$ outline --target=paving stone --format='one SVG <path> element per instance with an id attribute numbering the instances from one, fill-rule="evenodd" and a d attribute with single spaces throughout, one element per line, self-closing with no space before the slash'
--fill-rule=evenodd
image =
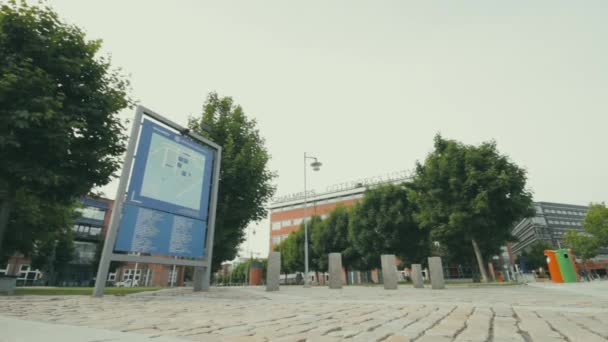
<path id="1" fill-rule="evenodd" d="M 490 309 L 486 308 L 475 308 L 474 312 L 468 318 L 466 322 L 466 328 L 456 337 L 455 341 L 458 342 L 485 341 L 489 339 L 490 333 L 490 323 L 492 318 L 494 314 Z"/>
<path id="2" fill-rule="evenodd" d="M 572 321 L 554 311 L 539 311 L 538 314 L 550 324 L 552 328 L 556 330 L 571 341 L 579 341 L 592 342 L 605 341 L 605 339 L 598 335 L 593 333 L 586 329 L 582 328 Z"/>
<path id="3" fill-rule="evenodd" d="M 524 342 L 524 338 L 519 334 L 517 325 L 517 321 L 513 317 L 497 316 L 494 319 L 493 329 L 494 341 L 515 342 Z"/>
<path id="4" fill-rule="evenodd" d="M 545 341 L 549 342 L 558 341 L 566 341 L 560 334 L 553 330 L 551 328 L 546 321 L 542 319 L 534 312 L 528 309 L 515 308 L 515 311 L 520 320 L 519 319 L 518 325 L 519 329 L 527 333 L 533 341 Z"/>
<path id="5" fill-rule="evenodd" d="M 180 288 L 135 296 L 94 298 L 86 296 L 78 297 L 36 296 L 0 297 L 0 315 L 21 320 L 59 323 L 119 331 L 130 331 L 139 336 L 177 337 L 184 340 L 199 341 L 295 341 L 336 341 L 344 339 L 354 341 L 440 341 L 452 339 L 456 342 L 490 340 L 495 342 L 566 341 L 599 341 L 608 338 L 608 298 L 602 297 L 608 288 L 608 282 L 596 284 L 571 284 L 584 289 L 592 285 L 605 290 L 581 294 L 571 291 L 563 293 L 560 287 L 553 289 L 540 289 L 534 286 L 469 287 L 461 286 L 450 286 L 443 291 L 403 287 L 387 292 L 382 287 L 346 286 L 336 292 L 323 287 L 282 286 L 280 292 L 266 292 L 264 287 L 238 288 L 212 288 L 210 292 L 193 294 L 190 290 Z"/>
<path id="6" fill-rule="evenodd" d="M 590 315 L 578 314 L 567 314 L 566 317 L 576 323 L 601 336 L 608 339 L 608 325 L 605 324 L 594 318 Z"/>
<path id="7" fill-rule="evenodd" d="M 390 342 L 409 342 L 412 340 L 408 337 L 404 336 L 392 335 L 394 336 L 390 336 L 385 340 L 383 341 Z"/>

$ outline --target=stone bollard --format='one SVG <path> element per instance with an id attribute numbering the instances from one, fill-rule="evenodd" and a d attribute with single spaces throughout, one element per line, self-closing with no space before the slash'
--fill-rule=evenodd
<path id="1" fill-rule="evenodd" d="M 429 257 L 428 259 L 429 267 L 432 289 L 445 289 L 445 283 L 443 273 L 441 258 L 439 257 Z"/>
<path id="2" fill-rule="evenodd" d="M 280 272 L 281 264 L 281 259 L 280 252 L 271 252 L 268 257 L 267 272 L 266 287 L 266 291 L 279 291 Z"/>
<path id="3" fill-rule="evenodd" d="M 411 272 L 410 276 L 412 280 L 414 288 L 424 288 L 423 278 L 422 273 L 422 269 L 421 264 L 412 264 L 411 267 Z"/>
<path id="4" fill-rule="evenodd" d="M 3 294 L 10 295 L 14 295 L 16 287 L 16 283 L 17 277 L 15 276 L 6 276 L 0 275 L 0 294 L 5 293 Z"/>
<path id="5" fill-rule="evenodd" d="M 341 253 L 330 253 L 328 257 L 329 259 L 329 289 L 342 289 L 342 270 Z"/>
<path id="6" fill-rule="evenodd" d="M 381 264 L 383 277 L 384 289 L 390 290 L 394 290 L 398 288 L 398 283 L 397 270 L 395 264 L 395 255 L 381 255 Z"/>

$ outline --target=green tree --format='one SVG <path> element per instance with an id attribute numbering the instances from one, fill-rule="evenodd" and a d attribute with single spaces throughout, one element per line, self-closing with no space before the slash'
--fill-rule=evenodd
<path id="1" fill-rule="evenodd" d="M 16 217 L 19 197 L 33 199 L 35 203 L 51 202 L 56 206 L 71 206 L 77 197 L 86 195 L 93 187 L 107 184 L 119 166 L 121 156 L 124 151 L 124 127 L 117 114 L 130 103 L 126 93 L 128 84 L 117 71 L 111 69 L 109 59 L 98 56 L 101 40 L 86 40 L 84 32 L 77 27 L 63 23 L 51 8 L 38 6 L 30 6 L 23 2 L 10 2 L 0 6 L 0 161 L 0 257 L 9 257 L 15 250 L 23 252 L 31 251 L 38 238 L 36 234 L 22 233 L 27 225 Z M 38 210 L 29 205 L 32 211 L 43 212 L 44 208 Z"/>
<path id="2" fill-rule="evenodd" d="M 588 260 L 594 257 L 599 253 L 600 245 L 597 239 L 591 236 L 585 234 L 581 234 L 575 230 L 569 230 L 564 237 L 564 241 L 567 246 L 573 250 L 575 254 L 586 262 Z"/>
<path id="3" fill-rule="evenodd" d="M 380 254 L 393 254 L 406 262 L 419 262 L 429 253 L 428 232 L 420 229 L 414 218 L 414 214 L 417 209 L 415 203 L 409 199 L 408 190 L 405 184 L 399 185 L 388 184 L 366 191 L 363 200 L 355 205 L 349 224 L 349 238 L 360 257 L 361 267 L 369 269 L 380 266 Z"/>
<path id="4" fill-rule="evenodd" d="M 583 260 L 583 265 L 586 271 L 586 265 L 588 260 L 598 255 L 601 247 L 600 242 L 597 238 L 591 235 L 585 234 L 581 234 L 575 230 L 570 230 L 565 234 L 564 241 L 567 246 L 572 249 L 574 254 Z"/>
<path id="5" fill-rule="evenodd" d="M 413 197 L 421 210 L 416 216 L 422 227 L 429 230 L 433 241 L 438 241 L 450 250 L 458 250 L 470 242 L 479 267 L 483 282 L 487 281 L 484 258 L 496 254 L 504 243 L 513 239 L 511 232 L 512 227 L 523 218 L 533 216 L 532 195 L 526 188 L 526 171 L 497 151 L 495 142 L 487 142 L 477 146 L 465 145 L 454 140 L 445 140 L 438 134 L 435 138 L 434 151 L 427 156 L 424 164 L 417 163 L 413 189 Z"/>
<path id="6" fill-rule="evenodd" d="M 282 273 L 286 273 L 303 272 L 305 268 L 304 259 L 305 261 L 304 246 L 305 242 L 304 231 L 304 223 L 302 223 L 298 229 L 290 233 L 288 237 L 277 246 L 276 245 L 275 250 L 281 252 Z M 312 248 L 312 239 L 309 234 L 309 270 L 319 270 L 319 266 L 317 263 L 319 259 Z M 311 216 L 309 219 L 308 231 L 310 235 L 317 227 L 323 224 L 321 218 L 318 216 Z"/>
<path id="7" fill-rule="evenodd" d="M 70 227 L 64 227 L 61 229 L 55 230 L 47 236 L 45 240 L 38 240 L 35 244 L 34 252 L 32 254 L 32 267 L 43 270 L 46 279 L 49 285 L 57 285 L 58 280 L 64 278 L 66 269 L 69 262 L 73 260 L 75 252 L 73 232 Z"/>
<path id="8" fill-rule="evenodd" d="M 249 259 L 236 265 L 229 276 L 227 281 L 232 281 L 232 283 L 246 283 L 248 279 L 248 274 L 252 265 L 256 264 L 262 266 L 263 272 L 262 276 L 265 281 L 265 277 L 267 265 L 267 259 L 255 259 Z M 226 280 L 225 278 L 221 280 Z"/>
<path id="9" fill-rule="evenodd" d="M 312 246 L 312 250 L 315 257 L 315 269 L 325 273 L 328 269 L 328 253 L 341 253 L 342 257 L 342 263 L 347 272 L 359 265 L 360 256 L 355 249 L 349 238 L 348 228 L 350 223 L 350 219 L 352 214 L 350 209 L 340 205 L 332 211 L 326 219 L 313 226 L 311 236 Z"/>
<path id="10" fill-rule="evenodd" d="M 302 228 L 290 233 L 286 239 L 281 242 L 278 248 L 281 254 L 281 261 L 282 265 L 281 269 L 282 273 L 292 273 L 304 270 L 304 236 Z"/>
<path id="11" fill-rule="evenodd" d="M 527 249 L 523 251 L 520 257 L 524 262 L 529 269 L 537 269 L 541 267 L 545 269 L 547 268 L 546 256 L 544 254 L 544 250 L 551 250 L 555 248 L 550 242 L 546 241 L 536 241 L 530 245 Z"/>
<path id="12" fill-rule="evenodd" d="M 582 224 L 584 228 L 585 232 L 591 235 L 597 239 L 599 245 L 604 247 L 608 246 L 608 209 L 604 203 L 598 203 L 596 204 L 591 204 L 590 207 Z"/>
<path id="13" fill-rule="evenodd" d="M 275 188 L 271 183 L 275 174 L 268 169 L 269 155 L 264 140 L 260 135 L 256 125 L 256 121 L 247 118 L 241 106 L 235 104 L 231 97 L 220 97 L 215 93 L 210 93 L 204 105 L 201 118 L 191 118 L 189 122 L 190 129 L 222 146 L 222 154 L 216 223 L 213 254 L 213 269 L 217 271 L 222 261 L 235 259 L 238 251 L 238 247 L 245 239 L 245 229 L 251 223 L 267 217 L 267 210 L 265 204 L 274 194 Z"/>

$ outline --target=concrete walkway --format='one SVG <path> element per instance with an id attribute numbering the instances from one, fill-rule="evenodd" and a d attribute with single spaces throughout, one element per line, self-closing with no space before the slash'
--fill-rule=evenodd
<path id="1" fill-rule="evenodd" d="M 145 342 L 185 342 L 181 339 L 166 337 L 154 337 L 154 335 L 146 335 L 134 333 L 129 333 L 100 329 L 92 328 L 84 326 L 76 326 L 61 324 L 54 324 L 17 319 L 0 316 L 0 342 L 30 342 L 34 341 L 49 342 Z"/>
<path id="2" fill-rule="evenodd" d="M 401 286 L 396 290 L 385 290 L 379 286 L 346 286 L 339 290 L 331 290 L 325 287 L 282 286 L 278 292 L 266 292 L 263 287 L 235 288 L 215 288 L 205 293 L 193 293 L 191 289 L 182 288 L 127 296 L 107 296 L 101 299 L 87 296 L 20 296 L 0 297 L 0 341 L 12 342 L 27 341 L 97 341 L 173 342 L 182 341 L 226 342 L 249 341 L 378 341 L 388 342 L 405 341 L 425 342 L 516 341 L 520 342 L 541 341 L 608 341 L 608 299 L 603 294 L 608 291 L 608 282 L 558 285 L 474 286 L 451 285 L 444 290 L 416 289 L 410 286 Z"/>

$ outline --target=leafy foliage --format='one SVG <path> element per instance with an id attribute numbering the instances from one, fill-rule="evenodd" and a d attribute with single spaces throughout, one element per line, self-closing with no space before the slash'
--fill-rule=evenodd
<path id="1" fill-rule="evenodd" d="M 312 246 L 315 261 L 316 271 L 326 272 L 328 269 L 328 253 L 342 253 L 342 264 L 347 270 L 358 266 L 358 262 L 360 257 L 349 238 L 348 229 L 352 212 L 347 208 L 343 206 L 337 206 L 329 215 L 325 220 L 313 225 L 311 234 Z"/>
<path id="2" fill-rule="evenodd" d="M 75 251 L 73 232 L 68 226 L 64 226 L 48 235 L 45 240 L 37 240 L 32 259 L 32 267 L 43 270 L 49 285 L 56 285 L 58 279 L 62 279 L 65 274 L 67 266 L 74 257 Z"/>
<path id="3" fill-rule="evenodd" d="M 483 256 L 487 257 L 498 252 L 500 247 L 506 242 L 512 240 L 511 231 L 512 226 L 522 219 L 533 215 L 532 196 L 526 189 L 526 172 L 497 151 L 496 144 L 489 141 L 478 146 L 465 145 L 454 140 L 445 140 L 438 134 L 435 138 L 434 151 L 427 156 L 424 164 L 417 163 L 413 188 L 412 197 L 418 205 L 420 210 L 416 217 L 422 228 L 429 230 L 433 241 L 437 241 L 446 246 L 452 255 L 463 259 L 472 257 L 470 246 L 473 239 L 477 242 Z"/>
<path id="4" fill-rule="evenodd" d="M 608 246 L 608 209 L 604 203 L 598 203 L 594 204 L 591 204 L 589 209 L 583 222 L 583 226 L 586 232 L 596 238 L 599 244 L 604 247 Z"/>
<path id="5" fill-rule="evenodd" d="M 282 262 L 281 272 L 286 273 L 303 272 L 305 268 L 304 259 L 305 261 L 304 247 L 305 243 L 304 228 L 304 223 L 302 223 L 298 229 L 289 234 L 289 236 L 277 246 L 275 246 L 275 251 L 279 251 L 281 254 L 281 264 Z M 319 258 L 315 253 L 312 247 L 312 239 L 309 234 L 309 270 L 315 270 L 319 271 L 321 266 L 318 264 Z M 321 228 L 318 228 L 324 224 L 319 216 L 311 216 L 308 227 L 308 231 L 312 236 L 312 232 Z"/>
<path id="6" fill-rule="evenodd" d="M 35 264 L 40 265 L 44 263 L 36 262 L 41 256 L 50 255 L 49 246 L 56 240 L 61 242 L 62 248 L 56 256 L 56 269 L 60 269 L 62 261 L 68 262 L 73 249 L 72 243 L 67 241 L 72 238 L 71 226 L 77 214 L 75 211 L 76 203 L 65 204 L 45 200 L 33 195 L 26 190 L 20 189 L 16 194 L 14 200 L 14 207 L 8 227 L 8 233 L 4 242 L 6 246 L 3 250 L 4 260 L 14 252 L 19 252 L 29 256 L 33 256 Z"/>
<path id="7" fill-rule="evenodd" d="M 582 234 L 575 230 L 571 230 L 566 233 L 564 240 L 565 244 L 572 249 L 575 255 L 586 261 L 594 257 L 599 253 L 600 245 L 599 240 L 593 236 Z"/>
<path id="8" fill-rule="evenodd" d="M 109 58 L 97 57 L 102 41 L 86 39 L 84 32 L 77 27 L 63 23 L 54 11 L 46 7 L 28 5 L 24 2 L 10 2 L 0 6 L 0 161 L 0 202 L 9 220 L 0 223 L 0 248 L 8 248 L 0 254 L 6 257 L 15 250 L 25 253 L 31 252 L 35 243 L 45 240 L 44 233 L 58 226 L 29 228 L 29 221 L 38 219 L 41 214 L 52 213 L 51 207 L 61 212 L 60 206 L 70 207 L 75 198 L 86 195 L 93 187 L 107 184 L 119 165 L 124 148 L 124 127 L 117 114 L 131 103 L 127 95 L 128 82 L 116 71 L 111 69 Z M 28 215 L 20 207 L 25 197 L 32 203 L 25 203 L 32 214 Z M 2 238 L 6 222 L 8 222 L 8 235 L 4 242 Z M 11 215 L 10 208 L 16 208 Z"/>
<path id="9" fill-rule="evenodd" d="M 354 207 L 349 227 L 349 238 L 360 255 L 361 267 L 369 269 L 380 266 L 380 254 L 394 254 L 403 261 L 410 262 L 419 262 L 429 253 L 428 232 L 420 229 L 414 218 L 416 206 L 408 197 L 408 188 L 404 185 L 394 185 L 390 184 L 377 187 L 366 192 L 362 201 Z"/>
<path id="10" fill-rule="evenodd" d="M 268 163 L 270 156 L 256 126 L 256 121 L 247 118 L 241 106 L 235 105 L 233 99 L 229 97 L 220 97 L 215 93 L 210 93 L 203 107 L 202 117 L 198 119 L 192 118 L 189 123 L 189 127 L 194 131 L 222 146 L 222 155 L 213 256 L 213 269 L 217 271 L 222 261 L 235 259 L 238 251 L 238 247 L 245 239 L 245 229 L 250 223 L 265 218 L 267 214 L 265 203 L 274 195 L 275 187 L 270 183 L 276 175 L 268 169 Z"/>
<path id="11" fill-rule="evenodd" d="M 262 276 L 265 280 L 265 276 L 267 267 L 267 259 L 251 259 L 245 261 L 238 264 L 234 267 L 229 275 L 221 276 L 216 279 L 216 283 L 226 283 L 241 284 L 246 282 L 248 278 L 247 274 L 252 266 L 253 265 L 261 265 L 263 272 Z"/>

